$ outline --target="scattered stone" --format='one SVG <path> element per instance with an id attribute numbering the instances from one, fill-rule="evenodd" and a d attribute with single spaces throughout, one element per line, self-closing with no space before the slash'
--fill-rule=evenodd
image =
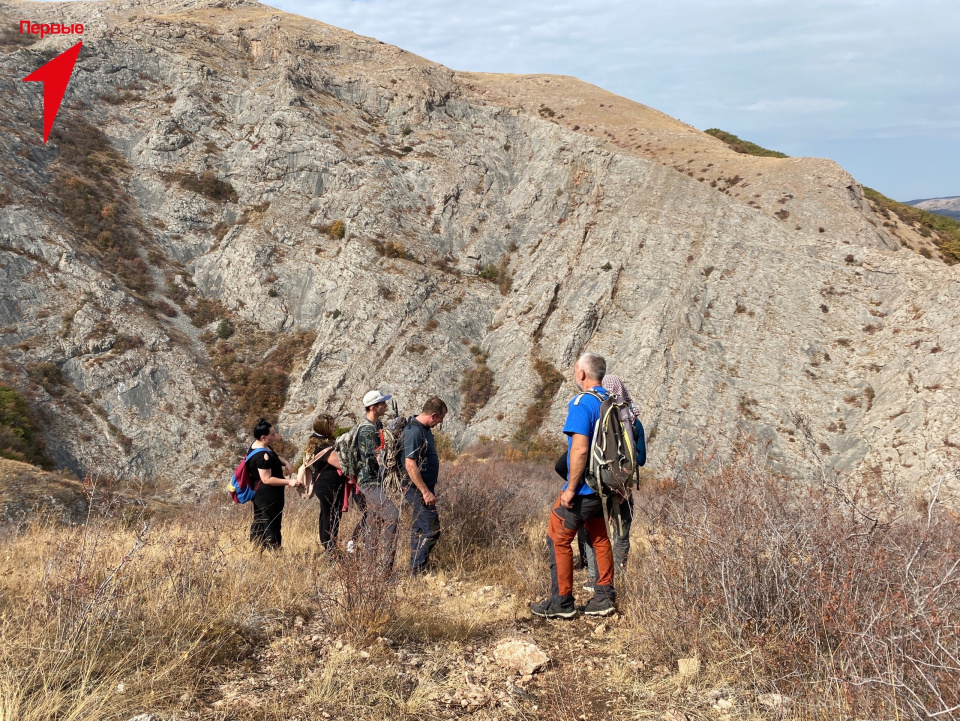
<path id="1" fill-rule="evenodd" d="M 722 698 L 717 700 L 714 706 L 715 709 L 724 712 L 731 710 L 735 704 L 733 700 L 725 698 Z"/>
<path id="2" fill-rule="evenodd" d="M 532 675 L 545 666 L 551 659 L 537 646 L 533 643 L 518 639 L 507 639 L 499 643 L 494 650 L 494 658 L 501 667 L 519 672 L 525 675 Z"/>
<path id="3" fill-rule="evenodd" d="M 696 657 L 685 659 L 679 659 L 677 663 L 678 667 L 678 671 L 681 676 L 692 676 L 698 674 L 700 670 L 700 660 Z"/>
<path id="4" fill-rule="evenodd" d="M 790 698 L 777 693 L 769 693 L 767 694 L 762 694 L 757 697 L 757 701 L 762 705 L 775 710 L 779 710 L 784 708 L 790 704 Z"/>

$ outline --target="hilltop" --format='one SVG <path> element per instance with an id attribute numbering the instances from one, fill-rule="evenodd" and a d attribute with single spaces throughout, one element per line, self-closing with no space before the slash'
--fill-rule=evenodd
<path id="1" fill-rule="evenodd" d="M 66 45 L 65 37 L 2 45 L 2 153 L 11 161 L 0 171 L 1 345 L 5 378 L 30 400 L 56 466 L 179 487 L 190 497 L 220 488 L 223 469 L 232 465 L 253 417 L 271 415 L 294 445 L 318 409 L 331 410 L 346 424 L 364 390 L 377 383 L 392 390 L 409 412 L 431 391 L 441 391 L 453 411 L 444 431 L 457 449 L 483 439 L 503 440 L 521 453 L 555 447 L 573 360 L 586 348 L 606 354 L 642 405 L 655 469 L 690 455 L 706 432 L 749 433 L 767 440 L 775 463 L 801 475 L 811 468 L 791 418 L 808 418 L 825 462 L 837 470 L 892 474 L 917 484 L 948 467 L 959 440 L 956 374 L 960 268 L 948 265 L 936 231 L 890 211 L 832 160 L 754 156 L 645 106 L 568 77 L 460 73 L 370 38 L 254 3 L 121 2 L 3 5 L 26 17 L 86 23 L 84 50 L 50 144 L 39 142 L 39 92 L 15 79 Z"/>
<path id="2" fill-rule="evenodd" d="M 956 220 L 960 220 L 960 196 L 948 196 L 950 197 L 911 200 L 906 204 L 934 213 L 946 216 Z"/>

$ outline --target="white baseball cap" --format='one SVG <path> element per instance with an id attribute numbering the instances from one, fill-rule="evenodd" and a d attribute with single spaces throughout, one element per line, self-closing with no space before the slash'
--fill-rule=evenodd
<path id="1" fill-rule="evenodd" d="M 379 403 L 389 401 L 392 397 L 392 395 L 384 395 L 378 390 L 371 390 L 364 395 L 363 400 L 363 407 L 368 408 Z"/>

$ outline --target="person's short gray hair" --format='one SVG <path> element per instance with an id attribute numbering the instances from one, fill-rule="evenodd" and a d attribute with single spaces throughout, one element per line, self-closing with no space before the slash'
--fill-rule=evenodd
<path id="1" fill-rule="evenodd" d="M 589 378 L 600 381 L 606 374 L 606 361 L 602 356 L 592 353 L 585 353 L 579 359 L 577 363 L 586 373 Z"/>

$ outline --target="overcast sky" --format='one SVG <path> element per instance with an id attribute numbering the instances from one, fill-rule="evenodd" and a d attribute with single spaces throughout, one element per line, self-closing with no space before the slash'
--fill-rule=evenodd
<path id="1" fill-rule="evenodd" d="M 272 0 L 271 5 L 388 42 L 460 71 L 570 74 L 670 114 L 701 129 L 718 127 L 787 154 L 833 157 L 863 183 L 899 200 L 960 194 L 960 2 L 953 0 L 663 0 L 648 2 L 617 0 L 492 0 L 469 2 L 454 0 Z"/>

